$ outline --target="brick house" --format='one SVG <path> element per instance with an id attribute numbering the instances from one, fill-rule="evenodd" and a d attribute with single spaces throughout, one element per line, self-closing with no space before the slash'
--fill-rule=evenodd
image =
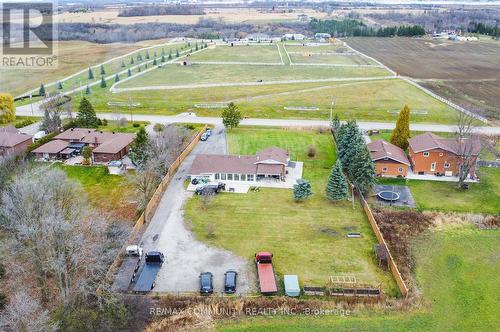
<path id="1" fill-rule="evenodd" d="M 375 166 L 377 176 L 386 177 L 406 177 L 410 164 L 410 163 L 404 151 L 400 148 L 383 140 L 378 140 L 366 144 Z"/>
<path id="2" fill-rule="evenodd" d="M 461 161 L 461 155 L 469 154 L 473 157 L 471 161 L 473 165 L 470 171 L 470 176 L 475 176 L 475 162 L 481 149 L 481 144 L 478 139 L 470 138 L 459 141 L 458 139 L 444 139 L 432 133 L 428 132 L 423 134 L 410 138 L 409 143 L 409 157 L 414 173 L 422 175 L 427 174 L 453 176 L 457 176 L 459 172 L 459 168 Z"/>
<path id="3" fill-rule="evenodd" d="M 9 126 L 0 128 L 0 156 L 12 154 L 17 154 L 25 151 L 28 147 L 33 141 L 32 136 L 19 132 L 14 126 L 10 125 Z"/>

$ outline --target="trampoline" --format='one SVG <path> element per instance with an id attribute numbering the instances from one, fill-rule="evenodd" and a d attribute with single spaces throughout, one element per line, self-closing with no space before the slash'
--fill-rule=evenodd
<path id="1" fill-rule="evenodd" d="M 400 197 L 400 196 L 397 192 L 391 191 L 381 191 L 377 193 L 377 196 L 381 199 L 387 201 L 397 201 Z"/>

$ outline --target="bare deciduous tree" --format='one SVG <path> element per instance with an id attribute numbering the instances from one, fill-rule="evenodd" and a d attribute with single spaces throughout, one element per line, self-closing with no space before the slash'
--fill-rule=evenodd
<path id="1" fill-rule="evenodd" d="M 10 331 L 21 331 L 38 332 L 57 331 L 57 325 L 51 322 L 48 311 L 43 309 L 39 301 L 33 298 L 25 292 L 21 291 L 13 295 L 5 309 L 2 312 L 0 320 L 0 329 Z"/>
<path id="2" fill-rule="evenodd" d="M 457 117 L 456 146 L 455 148 L 457 156 L 458 168 L 458 187 L 460 188 L 464 187 L 464 183 L 471 171 L 475 166 L 478 155 L 481 149 L 481 143 L 479 139 L 475 134 L 475 123 L 477 120 L 473 117 L 467 114 L 460 112 Z"/>
<path id="3" fill-rule="evenodd" d="M 52 97 L 46 98 L 42 104 L 41 103 L 40 108 L 44 113 L 44 115 L 40 129 L 49 132 L 58 132 L 62 125 L 61 115 L 66 114 L 70 118 L 72 118 L 72 114 L 71 103 L 62 95 L 57 95 Z"/>

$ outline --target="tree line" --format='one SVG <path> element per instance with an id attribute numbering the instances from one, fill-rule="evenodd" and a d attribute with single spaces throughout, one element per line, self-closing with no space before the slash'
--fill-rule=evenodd
<path id="1" fill-rule="evenodd" d="M 408 37 L 425 35 L 425 29 L 419 25 L 408 26 L 404 25 L 392 27 L 378 28 L 368 26 L 362 22 L 354 19 L 338 20 L 330 19 L 332 20 L 322 20 L 313 18 L 309 23 L 309 27 L 312 32 L 317 33 L 321 32 L 330 34 L 337 37 L 365 36 L 372 37 L 384 37 L 403 36 Z"/>
<path id="2" fill-rule="evenodd" d="M 162 15 L 204 15 L 205 13 L 202 7 L 192 5 L 152 5 L 148 6 L 139 6 L 127 8 L 121 10 L 118 15 L 120 17 L 151 16 Z"/>

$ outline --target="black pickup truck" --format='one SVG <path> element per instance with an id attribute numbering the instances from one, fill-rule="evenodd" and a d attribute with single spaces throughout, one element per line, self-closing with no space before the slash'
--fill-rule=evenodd
<path id="1" fill-rule="evenodd" d="M 163 253 L 156 251 L 151 251 L 146 254 L 145 259 L 145 263 L 142 270 L 139 275 L 138 279 L 133 278 L 131 282 L 135 282 L 133 289 L 134 292 L 139 293 L 146 293 L 152 290 L 155 286 L 156 277 L 164 261 L 164 257 Z"/>

